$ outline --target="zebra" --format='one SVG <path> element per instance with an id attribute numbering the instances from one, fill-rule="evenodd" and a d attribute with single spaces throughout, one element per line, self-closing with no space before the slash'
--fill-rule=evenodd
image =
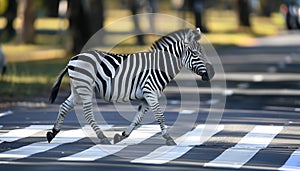
<path id="1" fill-rule="evenodd" d="M 49 143 L 59 132 L 64 119 L 67 114 L 78 102 L 82 102 L 84 116 L 87 122 L 93 129 L 101 143 L 99 144 L 112 144 L 97 125 L 93 114 L 92 101 L 94 89 L 98 92 L 98 96 L 108 102 L 124 102 L 134 100 L 139 100 L 141 101 L 136 114 L 130 125 L 121 134 L 115 134 L 113 143 L 117 143 L 128 137 L 131 133 L 141 122 L 146 112 L 150 109 L 154 114 L 156 120 L 160 126 L 162 136 L 166 141 L 166 145 L 176 145 L 175 140 L 171 137 L 166 128 L 164 116 L 158 100 L 167 84 L 178 74 L 183 67 L 187 68 L 201 76 L 203 81 L 209 81 L 214 75 L 214 70 L 212 66 L 208 61 L 206 56 L 199 42 L 201 36 L 201 32 L 199 28 L 195 29 L 185 29 L 173 32 L 167 35 L 162 37 L 153 43 L 149 51 L 130 54 L 117 54 L 95 50 L 90 50 L 79 54 L 71 58 L 66 67 L 62 70 L 52 88 L 49 100 L 53 103 L 58 93 L 62 79 L 67 72 L 70 78 L 71 93 L 69 97 L 60 105 L 57 119 L 51 131 L 47 132 L 46 136 Z"/>

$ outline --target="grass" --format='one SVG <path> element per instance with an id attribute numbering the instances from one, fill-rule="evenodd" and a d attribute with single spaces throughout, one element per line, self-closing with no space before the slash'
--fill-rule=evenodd
<path id="1" fill-rule="evenodd" d="M 65 49 L 56 45 L 62 40 L 60 36 L 38 35 L 36 39 L 37 44 L 33 45 L 27 45 L 3 44 L 3 48 L 8 62 L 8 69 L 6 75 L 2 77 L 0 75 L 0 103 L 20 101 L 31 101 L 37 98 L 47 99 L 48 98 L 51 87 L 61 69 L 63 69 L 71 55 L 67 54 Z M 242 32 L 239 27 L 238 29 L 236 15 L 233 11 L 225 11 L 219 12 L 212 10 L 207 10 L 206 17 L 207 26 L 210 31 L 210 33 L 204 35 L 216 48 L 227 46 L 249 46 L 255 43 L 255 38 L 259 36 L 272 35 L 276 35 L 280 30 L 284 29 L 284 22 L 282 16 L 279 14 L 273 14 L 271 18 L 258 17 L 252 14 L 251 19 L 252 27 L 250 32 Z M 113 52 L 122 53 L 131 53 L 147 49 L 149 46 L 136 46 L 134 37 L 123 42 L 123 45 L 112 50 Z M 60 24 L 55 21 L 50 19 L 43 20 L 39 20 L 35 23 L 35 27 L 40 28 L 47 28 L 47 24 L 50 27 Z M 121 30 L 131 28 L 133 24 L 125 21 L 124 26 L 115 28 L 116 30 L 121 29 Z M 123 16 L 116 16 L 117 12 L 112 15 L 106 15 L 116 17 L 114 18 L 108 18 L 105 24 L 109 24 L 119 17 Z M 62 90 L 69 88 L 68 79 L 64 78 L 62 85 Z M 158 37 L 152 36 L 148 36 L 146 41 L 150 43 Z M 193 19 L 192 15 L 187 15 L 186 21 L 193 23 Z M 110 37 L 111 40 L 118 40 L 118 37 Z M 0 19 L 0 27 L 4 21 Z M 163 27 L 171 27 L 165 24 Z M 63 37 L 63 40 L 68 40 L 67 38 Z M 102 48 L 103 51 L 108 49 Z"/>
<path id="2" fill-rule="evenodd" d="M 59 58 L 61 59 L 56 59 L 36 61 L 17 62 L 13 63 L 8 63 L 8 70 L 6 74 L 1 78 L 0 85 L 0 91 L 1 97 L 0 102 L 24 101 L 29 100 L 33 100 L 37 97 L 42 98 L 48 98 L 51 87 L 61 69 L 63 69 L 67 62 L 67 58 Z M 62 89 L 66 89 L 68 86 L 68 79 L 64 79 L 62 85 Z"/>

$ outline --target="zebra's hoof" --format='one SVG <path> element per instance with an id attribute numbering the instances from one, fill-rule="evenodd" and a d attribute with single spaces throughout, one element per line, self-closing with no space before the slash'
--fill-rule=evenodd
<path id="1" fill-rule="evenodd" d="M 166 145 L 170 146 L 174 146 L 177 145 L 175 141 L 173 139 L 170 139 L 166 140 Z"/>
<path id="2" fill-rule="evenodd" d="M 167 133 L 162 136 L 166 139 L 166 145 L 171 146 L 178 145 L 176 143 L 171 136 Z"/>
<path id="3" fill-rule="evenodd" d="M 105 137 L 105 138 L 100 139 L 100 144 L 107 145 L 111 145 L 110 140 L 109 142 L 108 138 Z"/>
<path id="4" fill-rule="evenodd" d="M 58 130 L 52 129 L 52 132 L 48 131 L 50 132 L 47 132 L 46 137 L 49 144 L 53 139 L 60 131 L 61 130 L 56 131 Z"/>
<path id="5" fill-rule="evenodd" d="M 115 144 L 121 141 L 126 138 L 128 137 L 122 135 L 116 134 L 115 133 L 114 140 L 114 144 Z"/>
<path id="6" fill-rule="evenodd" d="M 55 136 L 54 135 L 52 132 L 47 132 L 46 137 L 49 144 Z"/>

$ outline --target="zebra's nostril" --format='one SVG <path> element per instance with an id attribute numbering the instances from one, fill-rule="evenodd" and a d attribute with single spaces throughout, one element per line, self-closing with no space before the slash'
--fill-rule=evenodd
<path id="1" fill-rule="evenodd" d="M 215 73 L 213 66 L 209 63 L 206 63 L 206 67 L 209 79 L 212 79 L 214 77 Z"/>
<path id="2" fill-rule="evenodd" d="M 201 76 L 203 76 L 203 74 L 207 73 L 207 70 L 202 68 L 198 68 L 194 70 L 195 73 Z"/>
<path id="3" fill-rule="evenodd" d="M 210 79 L 210 78 L 207 72 L 206 72 L 202 74 L 202 80 L 205 81 L 209 81 Z"/>

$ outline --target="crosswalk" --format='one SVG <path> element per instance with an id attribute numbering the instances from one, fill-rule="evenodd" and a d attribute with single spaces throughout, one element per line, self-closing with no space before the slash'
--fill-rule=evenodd
<path id="1" fill-rule="evenodd" d="M 192 149 L 193 145 L 201 145 L 201 143 L 199 140 L 198 136 L 202 133 L 204 126 L 205 125 L 198 125 L 194 130 L 189 132 L 178 138 L 174 141 L 177 143 L 177 146 L 162 146 L 156 149 L 147 155 L 136 159 L 130 162 L 137 163 L 158 164 L 162 164 L 178 158 Z M 222 130 L 224 126 L 220 125 L 215 132 L 211 135 L 213 135 Z"/>
<path id="2" fill-rule="evenodd" d="M 133 164 L 137 163 L 142 164 L 153 164 L 157 165 L 180 161 L 182 157 L 188 155 L 192 149 L 200 147 L 204 144 L 208 144 L 211 138 L 223 132 L 226 132 L 226 125 L 218 125 L 215 130 L 211 132 L 208 139 L 202 140 L 198 137 L 204 132 L 205 125 L 199 124 L 192 130 L 176 138 L 177 146 L 167 146 L 162 143 L 152 144 L 147 144 L 149 139 L 157 138 L 160 133 L 160 129 L 158 125 L 143 125 L 133 131 L 130 137 L 114 145 L 105 145 L 95 144 L 91 141 L 79 150 L 75 150 L 69 149 L 69 151 L 65 156 L 58 152 L 54 160 L 58 162 L 72 162 L 76 161 L 87 162 L 94 162 L 113 155 L 118 156 L 119 153 L 133 147 L 138 150 L 139 145 L 149 148 L 147 152 L 142 153 L 135 158 L 128 159 L 128 162 Z M 35 155 L 47 155 L 50 151 L 56 148 L 66 148 L 71 145 L 80 143 L 81 140 L 88 139 L 88 135 L 84 130 L 86 127 L 66 130 L 62 130 L 50 144 L 41 137 L 48 130 L 52 128 L 52 125 L 30 125 L 25 127 L 9 130 L 5 130 L 5 126 L 1 126 L 0 141 L 0 151 L 0 163 L 6 163 L 12 161 L 16 161 L 20 159 L 27 159 Z M 229 147 L 219 154 L 216 155 L 213 159 L 209 159 L 202 164 L 203 167 L 222 168 L 241 168 L 247 164 L 250 160 L 262 150 L 267 149 L 272 142 L 283 130 L 285 126 L 263 125 L 255 125 L 244 135 L 242 135 L 237 143 L 231 147 Z M 288 158 L 276 169 L 281 170 L 300 170 L 300 148 L 291 151 Z M 99 125 L 105 131 L 110 131 L 118 126 L 110 125 Z M 9 146 L 16 142 L 23 142 L 27 142 L 17 146 Z M 37 139 L 27 140 L 33 137 L 39 137 L 38 141 Z M 3 148 L 4 143 L 8 148 Z M 192 161 L 198 161 L 195 157 Z"/>
<path id="3" fill-rule="evenodd" d="M 31 125 L 25 128 L 12 130 L 7 133 L 0 135 L 0 142 L 4 142 L 4 141 L 8 142 L 12 142 L 18 140 L 32 135 L 40 131 L 48 129 L 50 129 L 54 126 L 48 125 Z"/>
<path id="4" fill-rule="evenodd" d="M 223 153 L 213 160 L 209 162 L 204 164 L 205 167 L 217 167 L 236 168 L 236 169 L 240 168 L 248 161 L 260 150 L 267 147 L 268 145 L 271 141 L 283 128 L 282 126 L 256 126 L 253 130 L 243 137 L 235 146 L 228 149 L 223 152 Z"/>
<path id="5" fill-rule="evenodd" d="M 95 145 L 83 151 L 67 157 L 59 158 L 59 160 L 64 161 L 93 161 L 116 153 L 127 147 L 128 145 L 132 145 L 140 143 L 148 138 L 156 134 L 160 131 L 159 125 L 145 125 L 132 132 L 131 136 L 115 145 Z"/>

